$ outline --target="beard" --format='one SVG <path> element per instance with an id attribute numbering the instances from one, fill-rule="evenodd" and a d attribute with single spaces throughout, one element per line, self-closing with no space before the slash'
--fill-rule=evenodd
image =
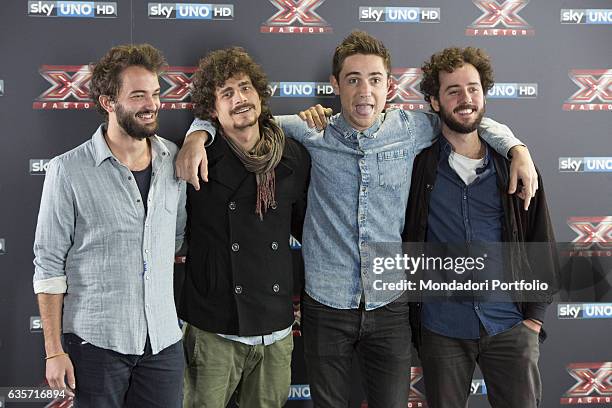
<path id="1" fill-rule="evenodd" d="M 477 112 L 477 115 L 473 122 L 464 124 L 456 120 L 451 114 L 455 112 L 463 109 L 470 108 L 478 108 L 474 105 L 460 105 L 459 107 L 455 108 L 453 112 L 448 112 L 441 104 L 439 114 L 444 124 L 450 129 L 458 133 L 467 134 L 477 130 L 484 116 L 485 110 L 485 105 L 481 110 Z"/>
<path id="2" fill-rule="evenodd" d="M 131 112 L 125 109 L 122 104 L 117 104 L 116 109 L 116 115 L 119 126 L 130 136 L 136 139 L 141 140 L 154 136 L 158 128 L 157 116 L 156 115 L 154 122 L 148 125 L 142 125 L 137 122 L 136 115 L 143 113 L 152 113 L 157 115 L 157 112 L 145 110 L 137 112 Z"/>

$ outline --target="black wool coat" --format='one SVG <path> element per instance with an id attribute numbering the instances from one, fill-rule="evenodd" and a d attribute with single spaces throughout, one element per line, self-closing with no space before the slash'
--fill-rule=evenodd
<path id="1" fill-rule="evenodd" d="M 231 150 L 223 136 L 219 135 L 211 146 L 207 148 L 209 175 L 209 182 L 200 181 L 199 192 L 189 185 L 187 203 L 188 217 L 186 238 L 189 246 L 185 271 L 186 275 L 178 307 L 179 317 L 202 330 L 216 333 L 246 336 L 262 335 L 289 327 L 293 321 L 293 261 L 289 243 L 290 233 L 300 241 L 305 212 L 311 159 L 305 148 L 294 140 L 287 138 L 282 158 L 275 170 L 276 187 L 275 192 L 276 204 L 269 208 L 261 220 L 255 211 L 257 190 L 255 175 L 249 172 Z"/>

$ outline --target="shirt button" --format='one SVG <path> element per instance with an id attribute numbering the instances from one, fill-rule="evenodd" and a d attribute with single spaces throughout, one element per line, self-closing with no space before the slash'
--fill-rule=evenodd
<path id="1" fill-rule="evenodd" d="M 276 251 L 278 248 L 278 243 L 275 241 L 271 243 L 271 246 L 272 250 Z"/>
<path id="2" fill-rule="evenodd" d="M 359 161 L 361 165 L 365 165 L 365 161 L 366 160 L 362 159 Z"/>
<path id="3" fill-rule="evenodd" d="M 145 275 L 145 279 L 148 280 L 150 279 L 149 275 Z"/>
<path id="4" fill-rule="evenodd" d="M 464 194 L 463 199 L 466 200 L 467 198 L 466 194 L 465 196 Z"/>
<path id="5" fill-rule="evenodd" d="M 128 180 L 132 180 L 132 177 L 130 176 L 128 176 Z"/>
<path id="6" fill-rule="evenodd" d="M 237 294 L 241 294 L 242 292 L 242 286 L 238 285 L 236 285 L 235 288 L 235 293 Z"/>
<path id="7" fill-rule="evenodd" d="M 145 249 L 144 251 L 147 255 L 149 251 L 148 250 L 148 249 Z"/>
<path id="8" fill-rule="evenodd" d="M 479 310 L 481 308 L 477 305 L 475 305 L 474 308 L 475 310 Z"/>
<path id="9" fill-rule="evenodd" d="M 236 209 L 236 203 L 232 201 L 233 202 L 230 202 L 228 206 L 231 211 L 232 209 L 232 211 Z"/>
<path id="10" fill-rule="evenodd" d="M 142 201 L 139 199 L 135 200 L 139 203 Z"/>
<path id="11" fill-rule="evenodd" d="M 162 156 L 165 156 L 166 154 L 166 152 L 162 152 Z"/>
<path id="12" fill-rule="evenodd" d="M 274 202 L 270 205 L 270 208 L 274 210 L 277 209 L 277 204 L 278 203 Z"/>
<path id="13" fill-rule="evenodd" d="M 361 191 L 364 192 L 368 191 L 367 190 L 367 187 L 362 187 Z"/>
<path id="14" fill-rule="evenodd" d="M 233 243 L 231 247 L 232 251 L 234 252 L 238 252 L 240 247 L 238 243 Z"/>
<path id="15" fill-rule="evenodd" d="M 279 284 L 275 283 L 277 284 L 274 284 L 272 288 L 275 293 L 278 293 L 280 289 L 280 288 Z"/>

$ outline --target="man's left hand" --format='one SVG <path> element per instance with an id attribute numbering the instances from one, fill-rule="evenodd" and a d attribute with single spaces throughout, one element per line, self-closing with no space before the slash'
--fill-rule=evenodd
<path id="1" fill-rule="evenodd" d="M 514 146 L 510 151 L 512 155 L 510 170 L 510 181 L 508 193 L 513 195 L 516 191 L 520 198 L 524 200 L 524 209 L 528 210 L 531 199 L 534 197 L 538 188 L 538 178 L 535 166 L 528 150 L 525 146 Z M 519 179 L 522 183 L 522 187 L 521 190 L 517 192 L 517 188 Z"/>
<path id="2" fill-rule="evenodd" d="M 537 333 L 540 333 L 541 329 L 541 324 L 538 323 L 530 319 L 525 319 L 527 320 L 523 320 L 523 324 L 527 326 L 529 328 Z"/>

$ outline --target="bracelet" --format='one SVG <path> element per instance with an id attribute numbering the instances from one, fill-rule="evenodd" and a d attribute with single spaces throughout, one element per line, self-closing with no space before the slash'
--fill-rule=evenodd
<path id="1" fill-rule="evenodd" d="M 66 355 L 67 357 L 68 353 L 63 352 L 61 353 L 53 354 L 53 355 L 45 357 L 45 360 L 49 360 L 54 358 L 57 357 Z"/>

